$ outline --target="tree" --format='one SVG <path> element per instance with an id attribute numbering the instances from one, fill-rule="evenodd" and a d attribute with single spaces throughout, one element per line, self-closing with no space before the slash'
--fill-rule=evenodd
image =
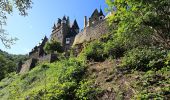
<path id="1" fill-rule="evenodd" d="M 61 42 L 58 42 L 53 40 L 51 41 L 46 43 L 44 47 L 45 52 L 50 53 L 54 53 L 54 51 L 56 51 L 60 53 L 64 52 L 63 51 L 62 47 L 60 43 Z"/>
<path id="2" fill-rule="evenodd" d="M 106 0 L 106 2 L 109 6 L 109 10 L 113 10 L 114 7 L 116 9 L 115 12 L 114 16 L 110 16 L 109 20 L 112 24 L 114 20 L 118 22 L 118 26 L 116 30 L 115 37 L 128 45 L 134 44 L 132 45 L 141 45 L 151 43 L 152 45 L 154 44 L 158 44 L 163 47 L 166 48 L 170 48 L 170 1 L 168 0 L 113 0 Z"/>
<path id="3" fill-rule="evenodd" d="M 8 34 L 4 28 L 3 27 L 5 24 L 6 26 L 7 14 L 11 14 L 12 13 L 14 8 L 15 8 L 19 11 L 21 16 L 27 16 L 28 13 L 26 11 L 31 8 L 32 2 L 32 0 L 0 0 L 0 39 L 2 43 L 3 43 L 5 47 L 10 48 L 10 47 L 14 42 L 15 40 L 16 42 L 17 38 L 9 38 Z"/>

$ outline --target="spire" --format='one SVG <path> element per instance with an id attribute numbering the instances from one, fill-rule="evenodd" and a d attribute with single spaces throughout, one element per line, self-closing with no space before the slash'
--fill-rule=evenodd
<path id="1" fill-rule="evenodd" d="M 66 22 L 69 27 L 70 25 L 70 20 L 68 15 Z"/>
<path id="2" fill-rule="evenodd" d="M 79 29 L 79 27 L 77 23 L 76 18 L 73 23 L 72 28 L 77 29 Z"/>
<path id="3" fill-rule="evenodd" d="M 65 15 L 64 15 L 62 20 L 66 20 L 66 19 Z"/>
<path id="4" fill-rule="evenodd" d="M 54 31 L 56 28 L 55 22 L 53 27 L 52 27 Z"/>
<path id="5" fill-rule="evenodd" d="M 57 24 L 61 24 L 61 19 L 59 17 L 58 20 Z"/>
<path id="6" fill-rule="evenodd" d="M 99 13 L 97 9 L 95 9 L 91 16 L 91 18 L 95 16 L 98 16 Z"/>
<path id="7" fill-rule="evenodd" d="M 104 16 L 103 12 L 101 8 L 101 5 L 100 7 L 100 11 L 99 15 L 102 16 Z"/>

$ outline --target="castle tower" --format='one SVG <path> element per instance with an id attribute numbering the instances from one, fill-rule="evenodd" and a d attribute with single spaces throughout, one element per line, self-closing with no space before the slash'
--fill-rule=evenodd
<path id="1" fill-rule="evenodd" d="M 52 28 L 54 31 L 56 28 L 56 26 L 54 22 L 54 26 Z"/>
<path id="2" fill-rule="evenodd" d="M 89 25 L 90 27 L 93 23 L 94 24 L 99 21 L 99 13 L 97 9 L 96 8 L 89 19 Z"/>
<path id="3" fill-rule="evenodd" d="M 58 28 L 61 24 L 61 20 L 62 19 L 58 18 L 57 25 Z"/>
<path id="4" fill-rule="evenodd" d="M 72 25 L 70 25 L 70 21 L 69 17 L 63 16 L 63 17 L 62 19 L 58 19 L 57 25 L 56 27 L 56 23 L 53 27 L 53 30 L 51 35 L 51 39 L 56 41 L 60 42 L 64 50 L 66 51 L 70 49 L 73 43 L 75 37 L 79 32 L 79 27 L 77 22 L 75 19 Z"/>
<path id="5" fill-rule="evenodd" d="M 104 16 L 105 17 L 101 8 L 100 7 L 99 17 L 99 21 L 104 20 Z"/>
<path id="6" fill-rule="evenodd" d="M 76 18 L 73 23 L 72 28 L 74 30 L 78 33 L 79 33 L 79 27 L 77 23 Z"/>

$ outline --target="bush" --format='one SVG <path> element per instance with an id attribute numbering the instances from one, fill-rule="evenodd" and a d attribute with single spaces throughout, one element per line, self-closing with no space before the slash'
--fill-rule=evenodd
<path id="1" fill-rule="evenodd" d="M 76 91 L 76 97 L 81 100 L 95 100 L 98 93 L 99 95 L 100 91 L 98 88 L 94 87 L 93 83 L 94 85 L 94 82 L 92 81 L 86 80 L 82 80 L 80 83 L 80 85 Z"/>
<path id="2" fill-rule="evenodd" d="M 126 69 L 143 71 L 147 71 L 151 69 L 159 69 L 163 67 L 164 65 L 164 59 L 166 55 L 166 52 L 164 51 L 158 50 L 160 49 L 150 48 L 136 48 L 134 49 L 133 49 L 127 52 L 123 58 L 122 61 L 121 67 L 125 68 Z"/>
<path id="3" fill-rule="evenodd" d="M 93 42 L 89 44 L 84 48 L 82 52 L 82 56 L 87 60 L 91 60 L 99 62 L 97 61 L 103 61 L 108 57 L 105 53 L 104 55 L 104 47 L 103 43 L 98 42 L 94 41 L 96 42 Z"/>
<path id="4" fill-rule="evenodd" d="M 60 53 L 64 52 L 63 51 L 63 49 L 60 43 L 61 42 L 53 41 L 49 41 L 51 42 L 47 42 L 44 47 L 45 52 L 48 53 L 54 53 L 54 51 L 56 51 Z"/>
<path id="5" fill-rule="evenodd" d="M 125 49 L 121 44 L 117 44 L 111 40 L 107 42 L 104 46 L 104 50 L 105 54 L 112 57 L 113 58 L 118 58 L 122 57 L 125 51 Z"/>

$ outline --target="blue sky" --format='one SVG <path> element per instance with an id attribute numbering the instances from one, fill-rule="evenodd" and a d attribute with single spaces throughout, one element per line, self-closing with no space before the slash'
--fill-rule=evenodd
<path id="1" fill-rule="evenodd" d="M 101 7 L 103 10 L 108 6 L 105 4 L 105 0 L 33 0 L 34 4 L 33 3 L 33 8 L 28 11 L 29 15 L 27 17 L 23 17 L 19 15 L 17 11 L 14 11 L 13 14 L 9 15 L 7 22 L 7 26 L 5 26 L 5 29 L 9 32 L 10 36 L 15 37 L 17 37 L 19 40 L 10 48 L 12 49 L 6 49 L 0 42 L 0 49 L 4 51 L 6 51 L 12 54 L 27 54 L 34 46 L 38 44 L 41 39 L 46 35 L 48 37 L 50 36 L 54 22 L 56 22 L 58 18 L 62 18 L 65 15 L 70 17 L 70 21 L 73 22 L 74 19 L 77 19 L 79 26 L 82 30 L 83 26 L 83 20 L 84 16 L 85 16 L 89 17 L 96 8 L 99 10 L 101 5 Z"/>

